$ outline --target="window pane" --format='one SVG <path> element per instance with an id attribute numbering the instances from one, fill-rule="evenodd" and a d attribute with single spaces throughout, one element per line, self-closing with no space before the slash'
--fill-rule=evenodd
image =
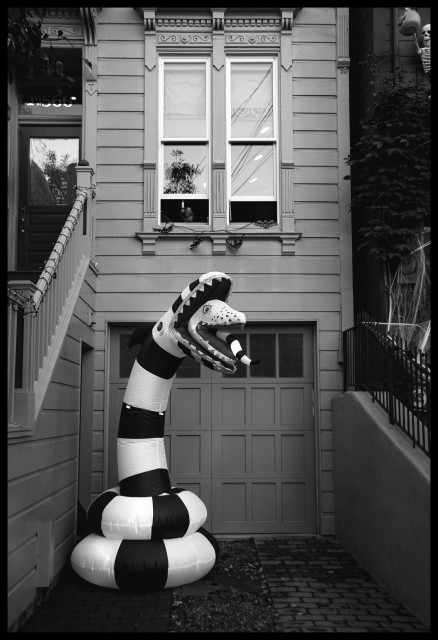
<path id="1" fill-rule="evenodd" d="M 164 145 L 164 183 L 163 190 L 164 194 L 195 194 L 206 195 L 208 191 L 207 158 L 207 145 Z"/>
<path id="2" fill-rule="evenodd" d="M 72 205 L 75 200 L 76 194 L 75 188 L 76 182 L 76 166 L 79 160 L 79 138 L 30 138 L 29 157 L 30 171 L 28 205 Z"/>
<path id="3" fill-rule="evenodd" d="M 231 138 L 253 138 L 274 137 L 273 124 L 273 68 L 271 63 L 232 63 L 231 68 Z"/>
<path id="4" fill-rule="evenodd" d="M 182 362 L 177 370 L 176 374 L 176 378 L 201 378 L 200 364 L 188 355 Z"/>
<path id="5" fill-rule="evenodd" d="M 164 138 L 186 138 L 206 137 L 206 83 L 205 64 L 187 63 L 183 64 L 166 63 L 164 67 Z"/>
<path id="6" fill-rule="evenodd" d="M 132 334 L 120 334 L 119 351 L 119 378 L 129 378 L 134 363 L 141 346 L 140 344 L 135 345 L 129 348 L 129 344 Z"/>
<path id="7" fill-rule="evenodd" d="M 231 177 L 231 190 L 232 196 L 274 196 L 274 145 L 239 145 L 231 145 L 231 160 L 232 164 Z"/>
<path id="8" fill-rule="evenodd" d="M 254 222 L 258 221 L 261 226 L 268 228 L 274 223 L 277 223 L 277 201 L 257 201 L 251 200 L 249 201 L 230 201 L 230 223 Z"/>
<path id="9" fill-rule="evenodd" d="M 276 377 L 276 347 L 275 334 L 250 334 L 250 358 L 253 360 L 260 360 L 260 364 L 251 366 L 250 373 L 251 377 Z"/>
<path id="10" fill-rule="evenodd" d="M 181 199 L 170 199 L 162 198 L 160 208 L 161 214 L 160 218 L 162 223 L 169 222 L 180 223 L 184 225 L 197 224 L 207 224 L 209 221 L 209 199 L 189 199 L 182 194 Z"/>
<path id="11" fill-rule="evenodd" d="M 279 334 L 279 373 L 280 377 L 303 377 L 303 334 Z"/>

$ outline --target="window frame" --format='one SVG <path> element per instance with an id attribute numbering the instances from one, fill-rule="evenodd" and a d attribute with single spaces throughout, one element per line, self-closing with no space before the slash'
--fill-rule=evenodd
<path id="1" fill-rule="evenodd" d="M 231 202 L 277 202 L 277 224 L 280 224 L 280 204 L 279 200 L 280 188 L 279 155 L 280 137 L 279 126 L 280 122 L 279 113 L 279 92 L 278 57 L 274 55 L 270 56 L 256 55 L 258 56 L 226 56 L 226 114 L 225 121 L 226 149 L 226 169 L 227 225 L 232 227 L 236 225 L 241 226 L 242 222 L 231 222 Z M 253 65 L 251 64 L 271 63 L 273 73 L 272 90 L 273 108 L 273 136 L 266 138 L 232 137 L 231 124 L 231 81 L 232 67 L 234 63 Z M 260 146 L 268 144 L 273 146 L 273 196 L 262 196 L 258 195 L 252 196 L 232 196 L 231 172 L 232 160 L 232 146 L 243 145 Z"/>
<path id="2" fill-rule="evenodd" d="M 161 210 L 163 200 L 200 200 L 207 201 L 208 209 L 208 219 L 205 223 L 177 221 L 173 224 L 197 226 L 199 223 L 204 228 L 212 222 L 211 202 L 212 198 L 212 187 L 211 154 L 212 141 L 211 92 L 211 58 L 207 56 L 186 57 L 178 56 L 159 56 L 158 85 L 158 155 L 157 176 L 158 198 L 158 224 L 166 224 L 162 219 Z M 164 81 L 166 64 L 178 64 L 182 66 L 193 63 L 204 64 L 205 83 L 206 133 L 204 137 L 195 137 L 180 138 L 164 136 L 164 94 L 165 88 Z M 206 194 L 164 194 L 164 174 L 165 146 L 205 146 L 206 152 L 206 169 L 207 183 Z"/>

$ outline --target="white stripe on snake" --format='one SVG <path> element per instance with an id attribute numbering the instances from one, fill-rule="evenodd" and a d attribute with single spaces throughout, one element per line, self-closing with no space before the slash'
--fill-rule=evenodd
<path id="1" fill-rule="evenodd" d="M 117 455 L 119 486 L 104 492 L 91 503 L 87 513 L 88 535 L 74 547 L 71 557 L 72 568 L 86 581 L 101 586 L 132 591 L 144 591 L 175 587 L 198 580 L 208 574 L 216 562 L 219 550 L 217 541 L 203 526 L 207 517 L 207 510 L 201 499 L 192 492 L 171 486 L 164 446 L 164 421 L 170 392 L 177 369 L 187 355 L 208 367 L 221 372 L 235 373 L 237 359 L 247 365 L 255 364 L 244 353 L 232 331 L 243 328 L 246 322 L 245 314 L 231 309 L 227 303 L 232 285 L 231 277 L 221 272 L 211 272 L 201 276 L 185 288 L 171 307 L 149 331 L 141 327 L 134 332 L 130 345 L 140 343 L 141 347 L 130 374 L 122 405 L 117 443 Z"/>

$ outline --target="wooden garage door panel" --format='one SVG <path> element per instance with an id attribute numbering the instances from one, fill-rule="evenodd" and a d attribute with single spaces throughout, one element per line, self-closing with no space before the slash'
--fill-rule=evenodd
<path id="1" fill-rule="evenodd" d="M 220 430 L 233 426 L 244 426 L 250 430 L 267 429 L 276 429 L 301 430 L 306 429 L 313 430 L 312 399 L 313 385 L 307 383 L 290 385 L 286 384 L 263 384 L 237 383 L 233 386 L 228 382 L 222 385 L 218 384 L 212 384 L 213 397 L 212 416 L 212 430 Z"/>
<path id="2" fill-rule="evenodd" d="M 222 534 L 231 533 L 237 534 L 272 533 L 307 533 L 315 531 L 316 527 L 314 501 L 315 483 L 313 479 L 298 481 L 267 480 L 256 482 L 249 480 L 237 480 L 224 482 L 212 479 L 213 509 L 213 532 Z"/>
<path id="3" fill-rule="evenodd" d="M 315 469 L 314 446 L 314 434 L 309 432 L 285 434 L 280 432 L 276 433 L 268 432 L 264 433 L 260 432 L 250 433 L 241 430 L 229 432 L 213 432 L 212 441 L 212 473 L 214 478 L 259 478 L 263 476 L 288 477 L 308 479 L 313 479 Z"/>

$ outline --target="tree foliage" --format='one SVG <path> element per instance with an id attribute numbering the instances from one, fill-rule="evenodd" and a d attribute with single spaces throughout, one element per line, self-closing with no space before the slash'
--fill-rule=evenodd
<path id="1" fill-rule="evenodd" d="M 352 191 L 351 207 L 360 220 L 359 232 L 362 242 L 359 248 L 364 247 L 385 262 L 398 264 L 402 258 L 411 252 L 417 233 L 429 224 L 430 207 L 430 88 L 424 78 L 406 79 L 402 70 L 382 75 L 377 73 L 378 65 L 372 60 L 374 74 L 373 87 L 373 101 L 364 120 L 360 122 L 362 132 L 358 141 L 352 148 L 348 163 L 351 167 Z"/>
<path id="2" fill-rule="evenodd" d="M 48 76 L 57 76 L 69 82 L 74 82 L 74 79 L 64 74 L 64 63 L 56 57 L 51 43 L 49 48 L 42 47 L 42 41 L 49 38 L 42 25 L 46 12 L 46 8 L 34 8 L 17 7 L 8 9 L 8 76 L 10 84 L 15 80 L 19 85 L 30 78 L 43 75 Z M 57 36 L 58 40 L 68 40 L 60 29 Z"/>

